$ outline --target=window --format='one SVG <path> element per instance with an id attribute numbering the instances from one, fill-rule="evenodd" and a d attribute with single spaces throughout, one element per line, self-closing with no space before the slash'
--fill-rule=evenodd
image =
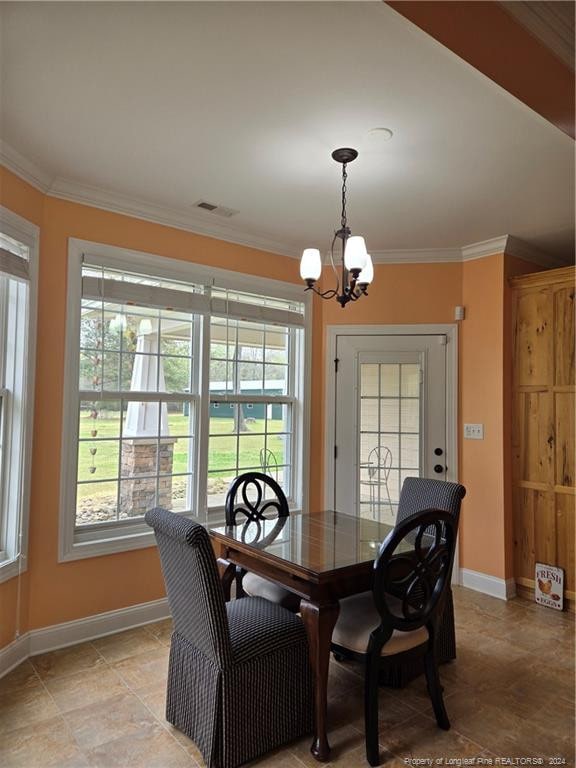
<path id="1" fill-rule="evenodd" d="M 95 267 L 85 262 L 83 269 L 80 333 L 76 525 L 85 534 L 90 531 L 97 534 L 101 524 L 140 521 L 147 510 L 156 506 L 187 513 L 195 511 L 192 490 L 195 464 L 195 426 L 198 388 L 195 367 L 198 344 L 199 319 L 197 315 L 154 306 L 134 306 L 129 298 L 134 285 L 178 291 L 182 288 L 177 284 Z"/>
<path id="2" fill-rule="evenodd" d="M 288 498 L 293 501 L 297 495 L 294 486 L 292 439 L 294 412 L 297 405 L 296 383 L 302 331 L 297 328 L 213 317 L 210 323 L 210 399 L 211 405 L 208 474 L 208 506 L 223 505 L 227 488 L 234 477 L 246 471 L 264 471 L 278 481 Z M 222 402 L 229 403 L 229 411 L 214 412 Z"/>
<path id="3" fill-rule="evenodd" d="M 228 273 L 107 247 L 72 242 L 70 255 L 68 315 L 69 319 L 63 453 L 68 459 L 63 470 L 61 560 L 150 545 L 152 536 L 143 519 L 146 511 L 157 505 L 202 520 L 221 518 L 228 483 L 241 471 L 264 469 L 279 481 L 294 508 L 303 505 L 303 453 L 305 308 L 299 288 L 262 280 L 262 294 L 237 289 L 238 276 Z"/>
<path id="4" fill-rule="evenodd" d="M 0 580 L 11 578 L 25 567 L 26 531 L 28 513 L 30 476 L 32 396 L 34 363 L 33 331 L 35 319 L 34 308 L 37 231 L 35 227 L 6 209 L 0 208 Z"/>

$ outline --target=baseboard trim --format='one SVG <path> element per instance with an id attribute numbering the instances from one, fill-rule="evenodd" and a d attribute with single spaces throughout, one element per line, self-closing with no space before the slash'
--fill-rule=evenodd
<path id="1" fill-rule="evenodd" d="M 30 631 L 4 648 L 0 650 L 0 678 L 30 656 L 87 641 L 100 637 L 140 626 L 169 617 L 170 613 L 167 598 L 157 600 L 132 606 Z"/>
<path id="2" fill-rule="evenodd" d="M 464 587 L 504 600 L 509 600 L 516 596 L 516 584 L 513 578 L 506 580 L 469 569 L 460 568 L 460 584 Z"/>
<path id="3" fill-rule="evenodd" d="M 28 658 L 29 654 L 29 638 L 27 634 L 18 638 L 0 650 L 0 678 L 9 672 Z"/>

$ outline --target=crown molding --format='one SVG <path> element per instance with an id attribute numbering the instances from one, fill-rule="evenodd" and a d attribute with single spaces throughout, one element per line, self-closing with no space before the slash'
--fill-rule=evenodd
<path id="1" fill-rule="evenodd" d="M 508 235 L 501 236 L 463 246 L 461 249 L 461 261 L 469 261 L 493 255 L 505 253 L 508 239 Z"/>
<path id="2" fill-rule="evenodd" d="M 50 196 L 82 204 L 152 222 L 233 243 L 294 258 L 300 258 L 294 248 L 274 239 L 247 233 L 218 221 L 208 221 L 191 213 L 188 209 L 183 209 L 167 207 L 129 196 L 57 177 L 46 193 Z"/>
<path id="3" fill-rule="evenodd" d="M 4 141 L 0 139 L 0 163 L 16 175 L 43 193 L 47 193 L 53 181 L 53 177 L 30 160 L 19 153 Z"/>
<path id="4" fill-rule="evenodd" d="M 506 235 L 475 243 L 462 247 L 462 261 L 468 261 L 498 254 L 504 254 L 524 260 L 546 268 L 553 268 L 566 266 L 565 262 L 555 257 L 549 255 L 530 245 L 521 239 L 511 235 Z"/>
<path id="5" fill-rule="evenodd" d="M 434 248 L 426 249 L 402 249 L 377 251 L 371 252 L 373 263 L 378 264 L 396 264 L 429 263 L 460 262 L 462 259 L 461 249 L 456 247 L 450 247 L 438 249 Z"/>
<path id="6" fill-rule="evenodd" d="M 0 164 L 45 194 L 57 198 L 116 213 L 240 245 L 297 259 L 300 259 L 300 250 L 286 243 L 242 231 L 221 221 L 209 220 L 210 214 L 195 214 L 186 208 L 172 208 L 60 177 L 54 178 L 0 139 Z M 565 266 L 564 262 L 537 249 L 515 236 L 505 235 L 460 247 L 413 249 L 392 249 L 371 252 L 373 263 L 381 264 L 458 263 L 504 253 L 536 264 L 545 268 L 553 268 Z"/>
<path id="7" fill-rule="evenodd" d="M 508 235 L 505 254 L 536 264 L 547 269 L 563 267 L 567 266 L 566 261 L 560 259 L 552 256 L 532 246 L 521 239 L 511 235 Z"/>

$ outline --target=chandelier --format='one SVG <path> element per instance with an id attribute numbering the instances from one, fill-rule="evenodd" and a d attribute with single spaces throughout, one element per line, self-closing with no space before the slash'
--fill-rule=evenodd
<path id="1" fill-rule="evenodd" d="M 307 286 L 305 290 L 311 290 L 322 298 L 327 299 L 335 298 L 343 309 L 350 301 L 356 301 L 362 296 L 367 294 L 368 285 L 372 282 L 374 274 L 371 256 L 367 252 L 364 238 L 358 235 L 352 236 L 351 231 L 347 224 L 346 199 L 347 164 L 357 158 L 358 152 L 351 148 L 341 148 L 333 151 L 331 156 L 337 162 L 342 164 L 342 204 L 340 228 L 335 232 L 330 249 L 330 262 L 336 278 L 336 287 L 322 292 L 314 286 L 322 273 L 322 261 L 319 248 L 306 248 L 303 252 L 300 265 L 300 274 Z M 339 276 L 334 260 L 334 249 L 337 239 L 341 239 L 341 276 Z"/>

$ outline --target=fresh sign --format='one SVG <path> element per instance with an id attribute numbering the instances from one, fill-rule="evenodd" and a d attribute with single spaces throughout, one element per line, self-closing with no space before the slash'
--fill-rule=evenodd
<path id="1" fill-rule="evenodd" d="M 564 571 L 560 568 L 544 564 L 536 563 L 535 570 L 535 598 L 537 603 L 559 610 L 563 610 L 563 593 Z"/>

